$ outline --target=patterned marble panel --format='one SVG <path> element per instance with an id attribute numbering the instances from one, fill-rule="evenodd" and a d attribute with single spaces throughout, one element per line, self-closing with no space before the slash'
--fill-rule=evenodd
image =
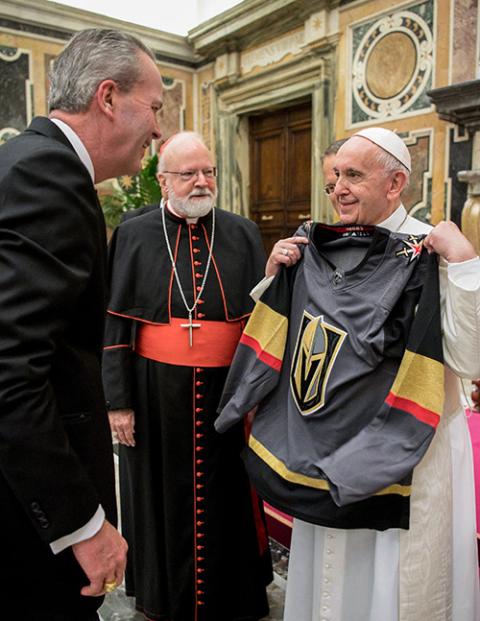
<path id="1" fill-rule="evenodd" d="M 432 130 L 428 129 L 409 134 L 401 135 L 408 146 L 412 161 L 412 171 L 408 188 L 403 192 L 402 199 L 404 204 L 408 212 L 413 216 L 425 222 L 430 223 L 431 217 L 431 193 L 432 173 L 431 150 Z"/>
<path id="2" fill-rule="evenodd" d="M 349 126 L 353 126 L 379 120 L 385 121 L 431 109 L 431 104 L 425 92 L 431 87 L 434 62 L 434 42 L 433 38 L 434 8 L 434 0 L 426 0 L 354 25 L 349 28 L 351 76 L 347 90 L 347 105 L 349 112 Z"/>
<path id="3" fill-rule="evenodd" d="M 472 167 L 472 154 L 473 142 L 472 137 L 465 133 L 459 133 L 458 127 L 453 127 L 448 130 L 449 151 L 448 174 L 446 193 L 446 217 L 448 217 L 460 226 L 461 222 L 461 213 L 465 202 L 467 198 L 467 184 L 459 181 L 457 177 L 458 172 L 464 170 L 470 170 Z"/>
<path id="4" fill-rule="evenodd" d="M 2 95 L 2 105 L 0 109 L 0 129 L 11 128 L 21 132 L 27 125 L 31 119 L 32 109 L 31 103 L 30 66 L 30 52 L 6 46 L 0 46 L 0 91 Z"/>
<path id="5" fill-rule="evenodd" d="M 162 134 L 162 140 L 166 140 L 172 135 L 177 132 L 184 129 L 185 99 L 185 81 L 179 80 L 163 75 L 162 78 L 164 90 L 164 104 L 162 110 L 160 123 Z"/>
<path id="6" fill-rule="evenodd" d="M 477 25 L 479 7 L 478 6 L 478 0 L 454 0 L 453 40 L 452 45 L 451 74 L 451 83 L 462 82 L 476 78 L 476 70 L 477 36 L 479 36 Z"/>
<path id="7" fill-rule="evenodd" d="M 45 81 L 44 85 L 45 93 L 45 102 L 48 102 L 49 84 L 49 74 L 54 58 L 55 60 L 55 55 L 51 54 L 44 54 L 44 67 Z M 42 112 L 47 115 L 48 109 Z"/>
<path id="8" fill-rule="evenodd" d="M 211 94 L 212 92 L 211 83 L 206 82 L 201 85 L 200 103 L 201 133 L 207 147 L 211 150 L 213 149 L 212 140 L 212 104 Z"/>

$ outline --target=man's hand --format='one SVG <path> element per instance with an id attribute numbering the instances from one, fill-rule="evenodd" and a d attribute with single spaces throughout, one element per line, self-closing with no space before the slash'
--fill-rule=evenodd
<path id="1" fill-rule="evenodd" d="M 475 258 L 477 254 L 473 246 L 461 232 L 457 225 L 450 221 L 442 221 L 434 227 L 424 240 L 424 245 L 430 253 L 433 251 L 445 259 L 448 263 L 460 263 Z"/>
<path id="2" fill-rule="evenodd" d="M 473 402 L 473 408 L 476 412 L 480 411 L 480 379 L 476 380 L 472 381 L 473 388 L 471 393 L 471 397 Z"/>
<path id="3" fill-rule="evenodd" d="M 301 257 L 301 253 L 298 244 L 307 244 L 309 243 L 307 238 L 298 236 L 279 240 L 274 246 L 266 264 L 266 269 L 265 273 L 267 277 L 273 276 L 277 274 L 281 265 L 291 266 L 298 262 Z"/>
<path id="4" fill-rule="evenodd" d="M 126 563 L 126 556 L 128 548 L 127 542 L 109 522 L 105 520 L 100 530 L 92 537 L 79 543 L 72 545 L 73 554 L 90 581 L 90 584 L 81 588 L 81 594 L 85 596 L 99 596 L 105 593 L 105 582 L 114 582 L 118 585 L 122 584 Z"/>
<path id="5" fill-rule="evenodd" d="M 135 419 L 134 411 L 130 409 L 120 409 L 118 410 L 111 410 L 108 412 L 111 431 L 114 433 L 120 443 L 127 446 L 134 447 L 135 445 L 134 433 Z"/>

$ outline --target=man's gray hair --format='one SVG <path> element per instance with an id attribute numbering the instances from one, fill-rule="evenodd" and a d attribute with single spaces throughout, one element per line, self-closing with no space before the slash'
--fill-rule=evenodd
<path id="1" fill-rule="evenodd" d="M 402 171 L 406 176 L 407 180 L 405 188 L 409 185 L 410 175 L 410 171 L 397 159 L 389 153 L 379 147 L 377 150 L 378 152 L 375 156 L 375 162 L 380 166 L 381 166 L 386 173 L 393 173 L 398 171 Z"/>
<path id="2" fill-rule="evenodd" d="M 208 149 L 203 138 L 199 133 L 192 131 L 181 131 L 171 136 L 162 146 L 160 150 L 157 167 L 157 172 L 161 173 L 165 172 L 168 166 L 167 161 L 171 153 L 179 144 L 193 142 L 198 143 Z"/>
<path id="3" fill-rule="evenodd" d="M 79 113 L 87 110 L 100 83 L 108 78 L 114 81 L 122 92 L 128 92 L 138 80 L 140 72 L 139 53 L 143 52 L 155 61 L 154 55 L 140 40 L 129 34 L 114 29 L 86 29 L 76 34 L 54 61 L 49 75 L 50 87 L 48 102 L 49 111 L 60 110 L 72 113 Z"/>

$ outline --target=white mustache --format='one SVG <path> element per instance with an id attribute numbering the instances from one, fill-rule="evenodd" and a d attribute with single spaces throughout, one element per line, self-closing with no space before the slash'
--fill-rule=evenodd
<path id="1" fill-rule="evenodd" d="M 213 197 L 213 194 L 209 189 L 205 188 L 203 189 L 199 189 L 192 192 L 188 195 L 188 199 L 189 198 L 197 196 L 206 196 Z"/>

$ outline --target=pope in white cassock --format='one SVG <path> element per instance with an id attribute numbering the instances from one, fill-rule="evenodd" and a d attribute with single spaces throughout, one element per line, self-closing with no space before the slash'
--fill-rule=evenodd
<path id="1" fill-rule="evenodd" d="M 427 235 L 424 243 L 428 250 L 439 254 L 440 286 L 446 395 L 443 414 L 435 436 L 426 454 L 414 471 L 409 530 L 391 529 L 382 532 L 368 529 L 342 530 L 313 525 L 295 518 L 289 568 L 284 621 L 478 621 L 480 615 L 472 456 L 465 415 L 460 398 L 460 378 L 480 378 L 480 260 L 473 247 L 452 222 L 441 222 L 434 228 L 409 216 L 401 202 L 401 194 L 408 183 L 411 167 L 410 155 L 404 143 L 394 132 L 381 128 L 367 128 L 352 136 L 338 151 L 335 163 L 337 181 L 335 189 L 340 223 L 347 225 L 377 225 L 395 232 Z M 281 264 L 292 265 L 302 257 L 297 244 L 309 243 L 305 237 L 293 237 L 276 242 L 267 264 L 266 278 L 251 294 L 257 296 L 266 288 Z"/>

